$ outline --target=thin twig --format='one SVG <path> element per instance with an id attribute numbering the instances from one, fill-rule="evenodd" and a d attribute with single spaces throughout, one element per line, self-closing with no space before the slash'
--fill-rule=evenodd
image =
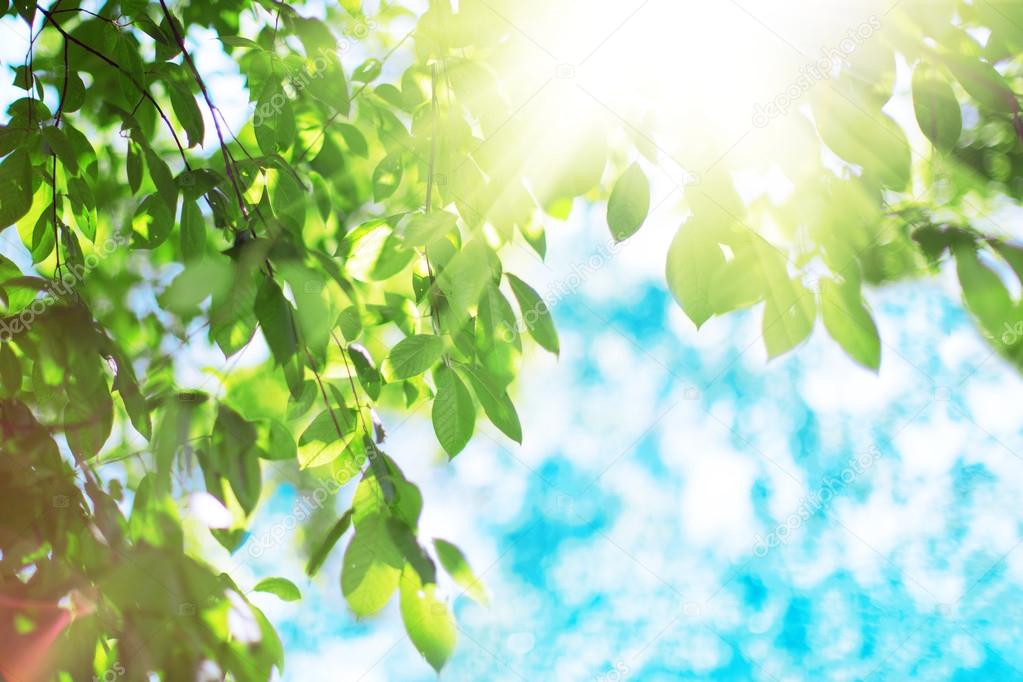
<path id="1" fill-rule="evenodd" d="M 52 218 L 55 243 L 55 274 L 58 281 L 62 276 L 62 270 L 60 258 L 61 251 L 60 246 L 60 238 L 57 215 L 57 179 L 56 175 L 57 157 L 56 152 L 52 151 Z M 64 81 L 62 85 L 60 97 L 54 120 L 54 127 L 59 129 L 65 104 L 69 78 L 69 44 L 66 37 L 63 42 L 63 71 Z"/>
<path id="2" fill-rule="evenodd" d="M 54 127 L 59 127 L 62 117 L 65 104 L 69 78 L 69 46 L 66 38 L 63 45 L 63 69 L 64 81 L 62 85 L 59 104 L 56 111 Z"/>
<path id="3" fill-rule="evenodd" d="M 428 175 L 424 211 L 427 215 L 431 212 L 433 203 L 432 199 L 434 182 L 434 176 L 437 148 L 437 126 L 438 108 L 436 74 L 436 64 L 431 64 L 431 105 L 432 109 L 431 132 L 431 143 L 430 156 L 428 162 Z M 430 286 L 427 293 L 428 302 L 430 307 L 431 325 L 436 335 L 440 336 L 442 332 L 439 314 L 435 298 L 437 294 L 436 285 L 436 280 L 429 257 L 428 247 L 424 245 L 424 252 Z M 450 364 L 446 355 L 445 354 L 445 364 Z"/>
<path id="4" fill-rule="evenodd" d="M 131 83 L 141 92 L 143 96 L 153 104 L 159 115 L 166 125 L 178 149 L 186 170 L 192 170 L 188 161 L 183 147 L 169 119 L 155 98 L 144 85 L 138 82 L 132 74 L 116 62 L 99 51 L 85 43 L 69 33 L 56 21 L 51 12 L 36 4 L 36 7 L 65 39 L 70 41 L 119 71 L 128 78 Z"/>
<path id="5" fill-rule="evenodd" d="M 248 209 L 234 170 L 233 164 L 229 155 L 219 121 L 216 115 L 217 110 L 212 101 L 202 77 L 188 52 L 182 35 L 178 30 L 177 25 L 170 13 L 164 0 L 159 0 L 168 24 L 183 54 L 183 58 L 192 72 L 210 111 L 220 145 L 227 175 L 232 184 L 243 217 L 248 219 Z"/>
<path id="6" fill-rule="evenodd" d="M 103 16 L 95 12 L 81 8 L 68 8 L 64 9 L 55 9 L 51 10 L 51 14 L 76 13 L 82 13 L 110 23 L 118 28 L 125 28 L 134 24 L 134 21 L 130 21 L 123 23 L 123 24 L 112 18 Z"/>
<path id="7" fill-rule="evenodd" d="M 370 436 L 370 432 L 367 427 L 363 415 L 362 406 L 353 376 L 352 369 L 348 358 L 349 350 L 343 345 L 332 330 L 331 335 L 333 339 L 338 347 L 345 365 L 346 371 L 353 394 L 360 423 L 366 436 Z"/>
<path id="8" fill-rule="evenodd" d="M 344 440 L 344 435 L 331 404 L 315 362 L 307 347 L 303 346 L 306 355 L 315 379 L 319 387 L 324 403 L 334 425 L 336 431 L 340 440 Z"/>

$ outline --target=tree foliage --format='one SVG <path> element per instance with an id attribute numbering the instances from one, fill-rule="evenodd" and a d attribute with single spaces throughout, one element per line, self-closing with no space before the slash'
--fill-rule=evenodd
<path id="1" fill-rule="evenodd" d="M 368 17 L 357 0 L 316 8 L 268 0 L 197 3 L 133 0 L 92 3 L 0 1 L 0 15 L 27 23 L 34 38 L 24 63 L 8 75 L 24 95 L 8 104 L 0 138 L 0 226 L 21 239 L 26 263 L 0 257 L 0 506 L 0 574 L 6 674 L 83 680 L 119 665 L 134 678 L 193 679 L 200 668 L 234 680 L 266 680 L 284 665 L 281 641 L 241 586 L 203 560 L 200 543 L 183 530 L 180 500 L 196 498 L 215 511 L 212 536 L 231 553 L 243 548 L 260 501 L 272 493 L 278 463 L 303 490 L 354 488 L 353 505 L 339 517 L 317 514 L 305 523 L 307 573 L 316 576 L 332 552 L 343 554 L 339 588 L 355 616 L 370 616 L 396 598 L 410 638 L 429 664 L 439 671 L 455 647 L 456 629 L 448 606 L 435 592 L 437 561 L 472 598 L 485 603 L 486 594 L 457 546 L 418 534 L 423 497 L 385 448 L 386 428 L 379 415 L 430 407 L 439 449 L 455 458 L 484 418 L 517 443 L 524 433 L 510 393 L 529 337 L 549 353 L 560 352 L 549 306 L 530 284 L 504 269 L 503 247 L 517 241 L 545 256 L 544 217 L 565 218 L 575 199 L 607 200 L 612 239 L 629 240 L 645 223 L 652 199 L 644 165 L 656 163 L 660 151 L 626 131 L 582 130 L 583 145 L 543 148 L 506 95 L 505 45 L 514 28 L 501 18 L 508 1 L 434 0 L 418 17 L 400 2 L 384 2 Z M 1015 1 L 906 1 L 894 9 L 889 29 L 850 58 L 811 104 L 816 152 L 786 170 L 797 189 L 781 204 L 745 203 L 725 162 L 685 190 L 689 217 L 667 252 L 666 284 L 697 328 L 712 317 L 762 304 L 763 340 L 772 358 L 808 339 L 818 321 L 853 360 L 876 371 L 884 353 L 864 288 L 931 273 L 953 260 L 966 306 L 995 349 L 1018 366 L 1023 365 L 1022 250 L 1006 234 L 977 227 L 991 207 L 1020 201 L 1023 127 L 1016 90 L 1021 75 L 1023 5 Z M 204 337 L 233 364 L 260 338 L 269 351 L 264 362 L 221 374 L 217 391 L 186 380 L 180 358 Z M 886 112 L 899 62 L 911 70 L 915 121 L 934 148 L 911 151 L 906 131 Z M 239 72 L 245 93 L 212 90 L 195 54 L 211 35 Z M 234 131 L 216 106 L 231 98 L 248 98 L 250 120 Z M 252 587 L 290 601 L 301 597 L 294 583 L 275 577 Z"/>

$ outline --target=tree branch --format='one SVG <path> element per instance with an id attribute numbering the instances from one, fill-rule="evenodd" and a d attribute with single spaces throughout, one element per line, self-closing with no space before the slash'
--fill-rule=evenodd
<path id="1" fill-rule="evenodd" d="M 63 37 L 95 56 L 127 77 L 132 84 L 140 91 L 145 98 L 151 102 L 166 125 L 178 149 L 186 170 L 192 170 L 188 161 L 183 147 L 169 119 L 155 98 L 144 85 L 140 83 L 126 70 L 110 58 L 67 32 L 56 20 L 51 12 L 36 3 L 36 7 Z"/>
<path id="2" fill-rule="evenodd" d="M 182 35 L 178 30 L 177 25 L 172 17 L 164 0 L 158 0 L 177 43 L 182 51 L 183 57 L 193 74 L 210 112 L 218 138 L 228 177 L 232 184 L 243 217 L 248 218 L 248 210 L 236 176 L 233 163 L 227 149 L 225 141 L 217 115 L 217 110 L 209 94 L 205 84 L 191 57 L 188 52 Z"/>

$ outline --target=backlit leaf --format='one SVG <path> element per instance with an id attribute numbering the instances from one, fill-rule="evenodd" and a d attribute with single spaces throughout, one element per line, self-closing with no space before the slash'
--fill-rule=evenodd
<path id="1" fill-rule="evenodd" d="M 650 206 L 650 186 L 645 174 L 638 164 L 632 164 L 618 180 L 612 192 L 608 203 L 607 218 L 613 238 L 619 242 L 629 238 L 640 228 L 647 217 Z"/>

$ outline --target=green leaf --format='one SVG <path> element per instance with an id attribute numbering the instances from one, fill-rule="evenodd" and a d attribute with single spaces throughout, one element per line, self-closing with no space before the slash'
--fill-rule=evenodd
<path id="1" fill-rule="evenodd" d="M 224 181 L 224 177 L 220 173 L 208 168 L 200 168 L 181 172 L 175 179 L 176 185 L 182 196 L 188 201 L 197 201 L 203 196 L 208 194 Z"/>
<path id="2" fill-rule="evenodd" d="M 824 95 L 815 99 L 813 111 L 815 121 L 821 138 L 830 149 L 847 162 L 861 166 L 865 174 L 875 177 L 885 186 L 898 191 L 905 190 L 911 178 L 911 150 L 904 131 L 890 116 L 883 112 L 874 110 L 869 102 L 859 100 L 852 94 L 832 88 L 823 91 Z"/>
<path id="3" fill-rule="evenodd" d="M 769 282 L 763 318 L 762 331 L 769 358 L 773 359 L 787 352 L 807 339 L 812 332 L 816 316 L 816 303 L 813 293 L 807 290 L 798 280 L 777 278 Z"/>
<path id="4" fill-rule="evenodd" d="M 1019 111 L 1018 99 L 1002 75 L 990 64 L 976 57 L 957 54 L 947 54 L 942 56 L 943 61 L 970 96 L 984 107 L 994 112 L 1015 113 Z"/>
<path id="5" fill-rule="evenodd" d="M 608 204 L 607 219 L 612 235 L 616 242 L 621 242 L 635 234 L 645 221 L 649 212 L 650 204 L 650 191 L 649 182 L 640 165 L 633 163 L 618 180 L 611 194 Z"/>
<path id="6" fill-rule="evenodd" d="M 350 99 L 346 77 L 338 56 L 332 49 L 326 50 L 320 49 L 315 57 L 316 69 L 313 77 L 308 81 L 307 89 L 310 94 L 330 106 L 343 115 L 347 115 L 350 108 Z"/>
<path id="7" fill-rule="evenodd" d="M 279 266 L 278 271 L 288 284 L 295 304 L 295 321 L 297 325 L 299 338 L 310 348 L 322 348 L 328 340 L 334 322 L 326 298 L 326 276 L 320 270 L 316 270 L 292 263 L 284 263 Z"/>
<path id="8" fill-rule="evenodd" d="M 949 83 L 940 73 L 922 64 L 915 69 L 912 83 L 913 99 L 916 118 L 921 129 L 934 146 L 942 150 L 950 150 L 956 146 L 962 131 L 962 113 L 954 91 Z"/>
<path id="9" fill-rule="evenodd" d="M 13 83 L 15 87 L 28 91 L 32 89 L 34 84 L 34 79 L 31 72 L 27 66 L 22 65 L 14 68 L 15 72 L 15 77 Z"/>
<path id="10" fill-rule="evenodd" d="M 185 262 L 204 257 L 206 250 L 206 223 L 196 202 L 184 200 L 182 204 L 180 232 L 182 258 Z"/>
<path id="11" fill-rule="evenodd" d="M 865 367 L 876 371 L 880 368 L 881 354 L 880 338 L 876 325 L 870 312 L 865 305 L 858 289 L 851 281 L 842 284 L 826 279 L 821 279 L 821 309 L 823 322 L 830 335 L 845 351 L 850 357 Z"/>
<path id="12" fill-rule="evenodd" d="M 313 420 L 300 437 L 298 444 L 298 458 L 302 468 L 318 467 L 329 463 L 347 452 L 353 458 L 358 459 L 358 453 L 353 449 L 357 434 L 357 424 L 352 411 L 345 407 L 334 407 L 330 409 L 325 409 Z"/>
<path id="13" fill-rule="evenodd" d="M 173 111 L 186 132 L 189 148 L 202 144 L 205 134 L 204 120 L 195 96 L 179 83 L 169 82 L 167 88 Z"/>
<path id="14" fill-rule="evenodd" d="M 1012 320 L 1014 307 L 1011 296 L 1001 278 L 989 267 L 981 261 L 975 247 L 971 245 L 962 245 L 955 248 L 957 272 L 967 309 L 975 316 L 989 336 L 999 339 L 1007 324 L 1010 329 L 1015 327 L 1016 320 Z"/>
<path id="15" fill-rule="evenodd" d="M 64 99 L 61 103 L 61 109 L 64 114 L 72 113 L 79 110 L 85 102 L 86 96 L 86 91 L 84 83 L 78 72 L 73 69 L 69 69 L 61 80 L 60 88 Z"/>
<path id="16" fill-rule="evenodd" d="M 225 46 L 252 49 L 261 49 L 257 43 L 249 39 L 239 36 L 226 35 L 224 36 L 219 36 L 219 39 Z"/>
<path id="17" fill-rule="evenodd" d="M 467 243 L 450 261 L 437 277 L 437 284 L 445 296 L 457 323 L 461 323 L 468 318 L 471 307 L 476 305 L 494 274 L 491 265 L 492 252 L 482 240 L 477 238 Z"/>
<path id="18" fill-rule="evenodd" d="M 42 129 L 42 135 L 45 142 L 52 152 L 56 155 L 67 172 L 73 175 L 77 174 L 79 169 L 77 157 L 68 139 L 60 129 L 52 126 L 47 126 Z"/>
<path id="19" fill-rule="evenodd" d="M 405 249 L 401 241 L 394 233 L 390 225 L 383 221 L 372 221 L 359 226 L 345 237 L 345 246 L 350 250 L 345 265 L 346 271 L 353 277 L 362 281 L 381 281 L 392 277 L 403 270 L 415 257 L 415 250 Z"/>
<path id="20" fill-rule="evenodd" d="M 199 313 L 199 305 L 209 297 L 222 295 L 230 288 L 234 274 L 234 268 L 222 255 L 217 258 L 207 258 L 191 261 L 160 297 L 160 301 L 166 309 L 181 316 L 191 316 Z"/>
<path id="21" fill-rule="evenodd" d="M 280 366 L 285 365 L 297 351 L 298 343 L 295 332 L 293 316 L 293 311 L 276 282 L 268 277 L 262 283 L 256 297 L 255 312 L 264 336 L 276 362 Z"/>
<path id="22" fill-rule="evenodd" d="M 210 465 L 214 474 L 227 480 L 239 504 L 246 514 L 251 514 L 259 500 L 262 484 L 258 449 L 254 447 L 257 439 L 257 432 L 254 424 L 248 421 L 234 410 L 221 403 L 218 407 L 218 411 L 211 443 L 211 456 Z M 221 492 L 215 488 L 209 491 L 216 496 Z M 175 449 L 178 443 L 171 443 Z"/>
<path id="23" fill-rule="evenodd" d="M 272 594 L 284 601 L 289 602 L 297 601 L 301 599 L 301 593 L 298 587 L 290 580 L 280 577 L 271 577 L 262 579 L 252 590 Z"/>
<path id="24" fill-rule="evenodd" d="M 463 588 L 468 596 L 481 605 L 487 605 L 489 601 L 483 585 L 480 580 L 476 577 L 460 549 L 453 544 L 438 538 L 434 538 L 434 547 L 442 566 L 455 582 Z"/>
<path id="25" fill-rule="evenodd" d="M 113 422 L 113 404 L 104 379 L 90 392 L 88 401 L 82 395 L 72 399 L 65 408 L 64 417 L 65 434 L 70 448 L 81 459 L 90 459 L 98 454 L 110 435 Z"/>
<path id="26" fill-rule="evenodd" d="M 258 146 L 264 154 L 269 155 L 286 151 L 293 143 L 296 137 L 295 117 L 290 99 L 278 82 L 268 81 L 257 101 L 253 123 Z"/>
<path id="27" fill-rule="evenodd" d="M 356 532 L 345 552 L 341 577 L 341 588 L 346 601 L 357 617 L 371 616 L 383 608 L 397 589 L 405 561 L 401 553 L 392 542 L 384 516 L 376 515 L 357 526 Z"/>
<path id="28" fill-rule="evenodd" d="M 507 436 L 518 443 L 522 444 L 522 430 L 517 412 L 507 392 L 499 388 L 492 378 L 477 367 L 462 366 L 484 411 L 492 423 Z"/>
<path id="29" fill-rule="evenodd" d="M 332 526 L 322 541 L 311 554 L 306 567 L 306 574 L 310 577 L 314 577 L 319 571 L 331 551 L 351 525 L 353 512 L 350 508 Z"/>
<path id="30" fill-rule="evenodd" d="M 436 586 L 432 584 L 422 584 L 416 571 L 407 566 L 401 573 L 400 608 L 404 625 L 411 641 L 420 653 L 437 672 L 441 670 L 452 653 L 456 642 L 456 629 L 454 620 L 446 604 L 438 600 L 435 593 Z"/>
<path id="31" fill-rule="evenodd" d="M 96 152 L 89 140 L 85 135 L 71 124 L 64 121 L 61 125 L 61 129 L 67 139 L 75 157 L 80 174 L 89 176 L 91 182 L 99 177 Z"/>
<path id="32" fill-rule="evenodd" d="M 0 343 L 0 390 L 5 397 L 14 397 L 20 390 L 22 382 L 22 371 L 17 357 L 11 348 L 9 343 Z"/>
<path id="33" fill-rule="evenodd" d="M 133 242 L 133 248 L 144 249 L 155 249 L 165 241 L 173 230 L 174 217 L 172 212 L 164 201 L 157 194 L 147 196 L 136 210 L 132 220 Z"/>
<path id="34" fill-rule="evenodd" d="M 367 350 L 359 344 L 350 344 L 348 348 L 349 355 L 360 383 L 368 396 L 374 401 L 379 398 L 383 379 L 373 362 L 372 358 Z"/>
<path id="35" fill-rule="evenodd" d="M 373 81 L 380 75 L 382 68 L 382 64 L 380 60 L 376 58 L 369 58 L 357 67 L 352 74 L 352 80 L 364 83 L 368 83 Z"/>
<path id="36" fill-rule="evenodd" d="M 546 259 L 546 232 L 542 225 L 531 223 L 524 225 L 519 224 L 519 230 L 523 237 L 532 249 L 540 256 L 541 260 Z"/>
<path id="37" fill-rule="evenodd" d="M 143 164 L 142 153 L 137 144 L 133 141 L 129 140 L 128 145 L 126 163 L 126 172 L 129 185 L 133 194 L 138 192 L 141 185 L 143 170 Z"/>
<path id="38" fill-rule="evenodd" d="M 493 378 L 503 387 L 508 385 L 513 381 L 519 370 L 521 353 L 521 342 L 514 313 L 510 304 L 495 283 L 490 282 L 486 286 L 478 304 L 475 325 L 475 343 L 477 355 L 480 363 Z"/>
<path id="39" fill-rule="evenodd" d="M 264 451 L 259 454 L 264 459 L 275 461 L 287 461 L 294 460 L 297 455 L 297 447 L 291 431 L 282 423 L 274 419 L 269 419 L 266 431 L 267 438 Z"/>
<path id="40" fill-rule="evenodd" d="M 365 158 L 368 156 L 368 144 L 365 137 L 359 129 L 353 125 L 348 123 L 337 123 L 336 126 L 350 151 L 360 157 Z"/>
<path id="41" fill-rule="evenodd" d="M 347 12 L 353 16 L 358 16 L 361 12 L 362 0 L 340 0 L 340 4 Z"/>
<path id="42" fill-rule="evenodd" d="M 88 183 L 81 177 L 70 177 L 67 182 L 68 197 L 70 201 L 77 226 L 83 235 L 91 241 L 95 241 L 97 225 L 97 214 L 94 195 Z"/>
<path id="43" fill-rule="evenodd" d="M 15 223 L 30 211 L 32 201 L 32 167 L 27 153 L 23 150 L 19 149 L 7 156 L 0 165 L 0 229 Z"/>
<path id="44" fill-rule="evenodd" d="M 382 159 L 375 169 L 372 177 L 374 200 L 380 202 L 394 194 L 401 182 L 403 171 L 401 155 L 397 153 L 392 153 Z"/>
<path id="45" fill-rule="evenodd" d="M 438 336 L 418 334 L 405 338 L 394 347 L 383 365 L 383 375 L 390 381 L 405 379 L 420 375 L 434 366 L 440 359 L 444 350 L 444 340 Z"/>
<path id="46" fill-rule="evenodd" d="M 406 567 L 410 568 L 416 572 L 419 579 L 423 584 L 436 584 L 436 565 L 424 548 L 420 545 L 413 529 L 405 522 L 397 518 L 393 517 L 387 519 L 387 524 L 392 540 L 407 562 Z"/>
<path id="47" fill-rule="evenodd" d="M 414 215 L 406 226 L 404 236 L 404 242 L 407 247 L 415 248 L 426 246 L 438 239 L 442 238 L 456 229 L 457 216 L 445 211 L 435 211 L 430 213 Z"/>
<path id="48" fill-rule="evenodd" d="M 710 288 L 715 272 L 725 265 L 724 255 L 713 233 L 713 225 L 701 218 L 694 218 L 682 226 L 670 245 L 667 259 L 666 276 L 669 289 L 685 313 L 698 329 L 715 313 L 714 296 Z"/>
<path id="49" fill-rule="evenodd" d="M 445 367 L 440 367 L 434 373 L 437 390 L 432 409 L 432 423 L 439 442 L 448 454 L 452 458 L 461 452 L 469 442 L 474 429 L 476 414 L 476 408 L 469 390 L 454 372 Z"/>
<path id="50" fill-rule="evenodd" d="M 135 429 L 147 439 L 151 438 L 152 428 L 150 413 L 150 409 L 145 398 L 142 394 L 132 367 L 124 353 L 119 347 L 114 347 L 113 354 L 117 368 L 113 387 L 120 395 L 131 422 Z"/>
<path id="51" fill-rule="evenodd" d="M 506 273 L 509 284 L 519 304 L 524 322 L 528 331 L 541 347 L 556 355 L 560 352 L 559 340 L 553 318 L 546 304 L 536 291 L 525 282 L 511 273 Z"/>
<path id="52" fill-rule="evenodd" d="M 169 214 L 173 217 L 173 213 L 176 209 L 178 189 L 168 165 L 157 154 L 147 147 L 145 151 L 146 159 L 146 164 L 158 194 L 168 209 Z"/>

